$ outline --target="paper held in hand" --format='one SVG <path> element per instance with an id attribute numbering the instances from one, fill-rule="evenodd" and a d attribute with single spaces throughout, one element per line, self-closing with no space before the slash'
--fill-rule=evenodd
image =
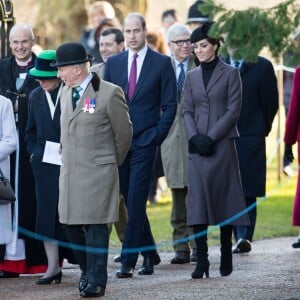
<path id="1" fill-rule="evenodd" d="M 62 161 L 60 151 L 59 153 L 60 145 L 61 144 L 49 141 L 46 141 L 44 153 L 42 161 L 48 163 L 58 165 L 62 165 Z"/>

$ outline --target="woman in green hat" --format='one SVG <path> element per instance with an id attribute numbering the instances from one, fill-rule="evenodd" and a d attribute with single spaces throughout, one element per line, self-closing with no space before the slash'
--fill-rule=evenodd
<path id="1" fill-rule="evenodd" d="M 59 185 L 58 183 L 60 170 L 60 165 L 45 162 L 43 158 L 45 150 L 46 143 L 52 142 L 54 145 L 59 146 L 60 136 L 60 96 L 62 88 L 62 82 L 57 76 L 57 68 L 49 66 L 51 62 L 56 59 L 56 54 L 55 50 L 43 50 L 37 57 L 35 63 L 35 67 L 28 71 L 28 75 L 38 81 L 40 86 L 31 92 L 29 99 L 29 109 L 28 120 L 26 130 L 25 140 L 30 159 L 32 170 L 34 175 L 37 194 L 37 210 L 35 231 L 43 242 L 48 262 L 48 267 L 45 275 L 36 281 L 37 284 L 49 284 L 53 282 L 60 283 L 62 275 L 60 263 L 61 256 L 59 252 L 59 247 L 57 241 L 64 239 L 63 230 L 61 225 L 58 220 L 58 207 Z"/>

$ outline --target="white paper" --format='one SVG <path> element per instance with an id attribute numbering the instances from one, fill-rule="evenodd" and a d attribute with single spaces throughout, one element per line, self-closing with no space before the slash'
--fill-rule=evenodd
<path id="1" fill-rule="evenodd" d="M 49 141 L 46 141 L 44 153 L 42 161 L 48 163 L 58 165 L 62 165 L 62 163 L 61 154 L 59 153 L 60 145 L 61 144 Z"/>

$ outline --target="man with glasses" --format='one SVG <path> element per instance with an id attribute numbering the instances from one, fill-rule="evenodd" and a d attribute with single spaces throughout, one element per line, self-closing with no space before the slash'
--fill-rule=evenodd
<path id="1" fill-rule="evenodd" d="M 171 264 L 183 264 L 191 261 L 196 261 L 196 246 L 194 240 L 189 241 L 184 239 L 193 234 L 192 230 L 187 227 L 186 222 L 186 208 L 185 201 L 187 193 L 188 182 L 187 169 L 187 140 L 182 117 L 183 101 L 183 87 L 185 75 L 187 71 L 195 67 L 194 57 L 192 53 L 193 48 L 190 39 L 191 32 L 186 26 L 179 24 L 174 24 L 167 30 L 167 41 L 171 53 L 173 66 L 176 76 L 178 93 L 177 100 L 178 104 L 176 117 L 168 134 L 161 147 L 163 165 L 167 183 L 172 192 L 172 201 L 171 224 L 173 228 L 173 238 L 175 255 L 171 260 Z M 192 249 L 192 255 L 190 258 L 190 244 Z"/>
<path id="2" fill-rule="evenodd" d="M 120 54 L 108 58 L 105 68 L 104 79 L 122 87 L 126 96 L 130 117 L 133 124 L 133 138 L 130 149 L 125 160 L 119 169 L 120 173 L 120 186 L 128 211 L 128 219 L 121 255 L 121 267 L 116 276 L 122 278 L 132 277 L 140 250 L 144 257 L 143 266 L 138 270 L 138 275 L 151 275 L 154 270 L 153 266 L 159 264 L 160 260 L 158 256 L 146 212 L 146 203 L 151 179 L 151 175 L 157 147 L 161 144 L 167 135 L 175 117 L 176 111 L 176 80 L 170 58 L 153 51 L 146 44 L 146 37 L 147 31 L 144 16 L 138 13 L 131 13 L 124 19 L 124 35 L 128 50 Z"/>

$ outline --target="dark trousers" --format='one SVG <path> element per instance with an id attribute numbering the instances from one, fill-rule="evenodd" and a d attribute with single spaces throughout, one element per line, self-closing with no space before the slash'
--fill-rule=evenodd
<path id="1" fill-rule="evenodd" d="M 150 186 L 148 196 L 148 198 L 151 203 L 155 203 L 156 199 L 157 190 L 158 186 L 158 179 L 163 176 L 164 176 L 164 173 L 162 163 L 161 152 L 160 147 L 157 147 L 156 149 L 156 153 L 154 161 L 152 173 Z"/>
<path id="2" fill-rule="evenodd" d="M 65 225 L 64 227 L 65 231 L 68 241 L 72 244 L 74 255 L 80 266 L 81 271 L 87 273 L 87 279 L 89 283 L 94 283 L 106 289 L 107 279 L 107 269 L 108 255 L 109 237 L 108 228 L 107 224 L 93 224 L 91 225 Z"/>
<path id="3" fill-rule="evenodd" d="M 235 240 L 237 241 L 240 239 L 246 239 L 252 242 L 254 233 L 257 215 L 257 209 L 256 204 L 248 213 L 248 214 L 250 221 L 250 225 L 237 225 L 233 227 L 234 237 L 235 235 Z M 248 207 L 253 204 L 256 203 L 256 197 L 247 197 L 245 198 L 247 207 Z"/>
<path id="4" fill-rule="evenodd" d="M 135 267 L 140 250 L 143 256 L 153 256 L 156 252 L 156 248 L 146 211 L 146 205 L 151 178 L 152 170 L 157 146 L 137 147 L 133 145 L 132 146 L 123 164 L 119 167 L 120 185 L 121 193 L 124 197 L 128 212 L 128 221 L 126 226 L 125 235 L 122 247 L 121 258 L 121 263 L 129 267 Z"/>

